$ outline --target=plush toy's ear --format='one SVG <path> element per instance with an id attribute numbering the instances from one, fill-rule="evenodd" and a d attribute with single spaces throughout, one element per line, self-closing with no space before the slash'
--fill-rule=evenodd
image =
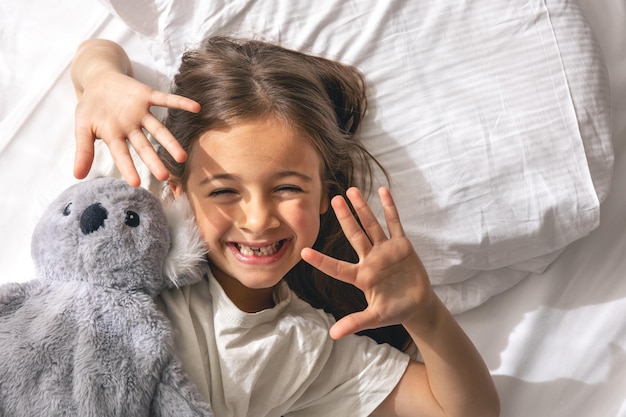
<path id="1" fill-rule="evenodd" d="M 168 287 L 189 285 L 201 280 L 206 269 L 206 248 L 196 224 L 193 212 L 185 194 L 175 198 L 167 198 L 164 202 L 164 210 L 168 220 L 171 243 L 164 267 L 165 280 Z"/>

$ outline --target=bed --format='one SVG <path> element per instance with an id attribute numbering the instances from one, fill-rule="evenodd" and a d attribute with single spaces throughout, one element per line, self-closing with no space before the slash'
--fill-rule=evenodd
<path id="1" fill-rule="evenodd" d="M 52 3 L 41 0 L 0 3 L 0 173 L 5 189 L 0 204 L 0 283 L 30 280 L 34 274 L 30 257 L 30 237 L 33 227 L 49 201 L 72 182 L 74 96 L 68 68 L 79 41 L 91 37 L 109 38 L 123 45 L 131 57 L 136 78 L 166 91 L 181 52 L 212 33 L 254 36 L 353 64 L 364 72 L 370 91 L 369 115 L 362 132 L 364 142 L 392 174 L 392 188 L 408 233 L 425 263 L 437 291 L 480 350 L 497 384 L 504 417 L 626 416 L 626 188 L 621 182 L 626 174 L 626 4 L 623 0 L 427 1 L 322 0 L 318 2 L 161 0 L 120 1 L 74 0 Z M 92 175 L 117 175 L 104 152 L 100 152 Z M 156 190 L 159 186 L 143 171 L 143 184 Z"/>

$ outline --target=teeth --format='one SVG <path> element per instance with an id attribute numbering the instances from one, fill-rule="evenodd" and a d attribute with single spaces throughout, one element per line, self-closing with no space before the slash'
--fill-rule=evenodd
<path id="1" fill-rule="evenodd" d="M 261 247 L 252 247 L 237 243 L 236 246 L 240 252 L 244 255 L 249 256 L 266 256 L 271 255 L 277 252 L 280 247 L 281 242 L 280 241 L 273 244 L 267 246 Z"/>

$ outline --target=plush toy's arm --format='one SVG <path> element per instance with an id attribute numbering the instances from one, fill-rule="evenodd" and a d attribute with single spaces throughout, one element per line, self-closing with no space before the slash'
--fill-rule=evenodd
<path id="1" fill-rule="evenodd" d="M 31 281 L 26 283 L 11 283 L 0 285 L 0 317 L 7 316 L 18 310 L 36 287 L 40 286 L 40 281 Z"/>
<path id="2" fill-rule="evenodd" d="M 151 416 L 158 417 L 213 417 L 214 415 L 210 405 L 201 400 L 197 391 L 190 381 L 184 374 L 181 368 L 172 360 L 164 369 L 161 375 L 161 380 L 157 388 L 153 398 L 151 408 Z"/>

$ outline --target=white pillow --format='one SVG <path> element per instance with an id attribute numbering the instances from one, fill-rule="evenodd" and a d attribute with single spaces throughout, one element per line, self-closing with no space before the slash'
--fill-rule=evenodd
<path id="1" fill-rule="evenodd" d="M 303 51 L 321 55 L 357 66 L 365 73 L 370 89 L 370 109 L 361 133 L 366 145 L 393 175 L 392 189 L 406 229 L 428 270 L 438 293 L 454 313 L 467 310 L 515 284 L 531 272 L 542 272 L 568 244 L 590 233 L 599 223 L 599 202 L 606 196 L 610 184 L 613 157 L 610 139 L 610 110 L 607 79 L 600 54 L 579 9 L 572 2 L 544 1 L 512 2 L 508 0 L 378 2 L 349 0 L 324 0 L 300 3 L 289 0 L 235 1 L 110 0 L 111 10 L 148 41 L 158 71 L 164 75 L 161 88 L 166 90 L 183 51 L 211 35 L 222 34 L 261 38 Z"/>

